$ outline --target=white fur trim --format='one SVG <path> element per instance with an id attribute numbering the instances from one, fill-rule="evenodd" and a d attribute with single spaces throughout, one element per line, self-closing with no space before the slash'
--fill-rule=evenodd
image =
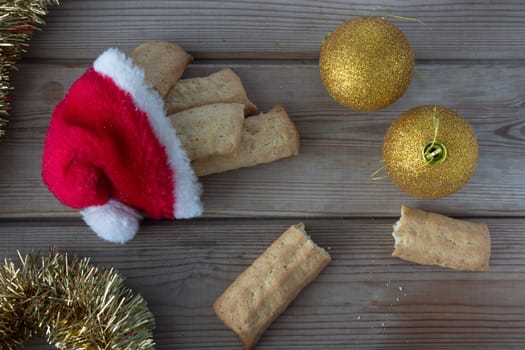
<path id="1" fill-rule="evenodd" d="M 117 86 L 131 95 L 136 106 L 147 114 L 150 125 L 160 143 L 165 147 L 169 164 L 174 174 L 174 195 L 175 199 L 174 218 L 191 218 L 202 214 L 202 207 L 200 199 L 201 187 L 191 167 L 189 159 L 178 138 L 175 131 L 166 115 L 164 108 L 164 102 L 160 95 L 150 88 L 145 81 L 143 70 L 133 64 L 132 60 L 119 50 L 113 48 L 107 50 L 95 60 L 93 67 L 96 71 L 111 78 Z"/>
<path id="2" fill-rule="evenodd" d="M 137 233 L 139 226 L 139 221 L 143 218 L 137 211 L 132 208 L 114 200 L 110 200 L 107 204 L 98 206 L 91 206 L 81 210 L 83 219 L 90 228 L 101 238 L 110 242 L 123 244 L 133 238 Z"/>

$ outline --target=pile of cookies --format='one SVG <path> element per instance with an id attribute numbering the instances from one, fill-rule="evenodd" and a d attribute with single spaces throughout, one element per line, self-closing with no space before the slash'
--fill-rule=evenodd
<path id="1" fill-rule="evenodd" d="M 130 54 L 133 62 L 144 70 L 146 79 L 164 100 L 167 113 L 188 156 L 197 176 L 203 176 L 274 161 L 299 154 L 299 134 L 294 124 L 282 106 L 276 105 L 267 112 L 249 116 L 257 112 L 257 106 L 249 100 L 239 77 L 228 67 L 208 76 L 188 79 L 180 79 L 193 58 L 178 45 L 164 41 L 149 41 L 139 45 Z"/>

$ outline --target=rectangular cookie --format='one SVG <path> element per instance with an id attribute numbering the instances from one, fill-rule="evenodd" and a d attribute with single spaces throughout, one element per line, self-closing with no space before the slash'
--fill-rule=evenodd
<path id="1" fill-rule="evenodd" d="M 187 152 L 189 160 L 192 160 L 214 156 L 230 154 L 237 151 L 241 141 L 243 122 L 244 120 L 243 105 L 236 103 L 216 103 L 192 108 L 173 114 L 169 116 L 171 122 L 175 129 L 183 147 Z"/>
<path id="2" fill-rule="evenodd" d="M 458 270 L 485 271 L 489 269 L 490 248 L 491 242 L 488 228 L 486 224 L 455 219 L 438 214 L 402 206 L 401 217 L 393 227 L 393 236 L 395 240 L 395 250 L 391 255 L 409 261 L 426 265 L 437 265 Z"/>
<path id="3" fill-rule="evenodd" d="M 282 106 L 279 105 L 274 107 L 267 113 L 263 113 L 256 116 L 247 117 L 244 121 L 241 142 L 237 152 L 229 155 L 208 157 L 199 159 L 192 162 L 192 166 L 197 176 L 202 176 L 219 173 L 244 167 L 254 166 L 258 164 L 271 162 L 283 158 L 299 154 L 299 134 L 294 124 Z"/>
<path id="4" fill-rule="evenodd" d="M 225 68 L 208 76 L 179 80 L 169 92 L 165 98 L 165 103 L 168 113 L 175 113 L 180 111 L 198 106 L 214 103 L 240 103 L 244 105 L 245 116 L 257 112 L 257 107 L 248 99 L 240 78 L 231 69 Z"/>
<path id="5" fill-rule="evenodd" d="M 134 48 L 130 55 L 134 63 L 144 70 L 145 78 L 157 91 L 163 98 L 180 78 L 188 65 L 194 58 L 185 52 L 185 50 L 176 44 L 161 40 L 154 40 L 145 42 Z"/>
<path id="6" fill-rule="evenodd" d="M 315 279 L 318 275 L 331 261 L 330 255 L 323 249 L 317 246 L 307 235 L 304 229 L 304 225 L 300 223 L 290 227 L 261 255 L 245 270 L 234 281 L 213 304 L 213 308 L 218 317 L 231 329 L 238 335 L 244 350 L 253 349 L 264 332 L 270 325 L 287 307 L 295 298 L 303 288 Z"/>

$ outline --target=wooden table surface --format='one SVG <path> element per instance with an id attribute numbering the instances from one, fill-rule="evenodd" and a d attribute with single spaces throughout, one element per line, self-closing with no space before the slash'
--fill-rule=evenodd
<path id="1" fill-rule="evenodd" d="M 126 278 L 126 284 L 147 299 L 157 322 L 155 337 L 158 349 L 240 349 L 237 339 L 215 316 L 210 304 L 288 225 L 302 221 L 317 244 L 330 250 L 332 264 L 304 290 L 263 336 L 257 349 L 523 349 L 525 345 L 525 83 L 525 3 L 520 0 L 492 1 L 344 1 L 340 0 L 318 1 L 143 1 L 63 0 L 60 6 L 52 8 L 43 31 L 36 34 L 14 77 L 13 109 L 7 135 L 0 142 L 0 258 L 15 256 L 16 251 L 47 250 L 53 245 L 74 255 L 91 257 L 94 263 L 119 269 Z M 164 39 L 178 43 L 196 58 L 184 76 L 201 76 L 229 66 L 239 74 L 251 99 L 264 111 L 280 102 L 296 124 L 301 136 L 301 155 L 278 162 L 202 178 L 205 213 L 201 218 L 185 221 L 144 221 L 137 237 L 123 247 L 101 241 L 83 224 L 77 211 L 62 206 L 41 183 L 40 170 L 43 141 L 53 108 L 76 78 L 109 46 L 127 51 L 149 39 Z M 343 20 L 360 15 L 380 16 L 387 13 L 420 19 L 427 24 L 391 19 L 405 32 L 415 50 L 417 73 L 403 98 L 381 111 L 367 113 L 351 111 L 337 104 L 325 93 L 319 78 L 317 62 L 322 37 Z M 463 115 L 475 129 L 480 145 L 479 166 L 473 178 L 460 192 L 441 200 L 421 200 L 406 195 L 388 180 L 372 181 L 369 175 L 380 166 L 382 139 L 390 123 L 405 110 L 427 103 L 446 105 Z M 401 204 L 489 224 L 492 240 L 491 267 L 489 273 L 458 272 L 438 267 L 420 266 L 391 257 L 393 246 L 391 226 L 398 218 Z M 51 349 L 40 340 L 33 340 L 27 349 Z"/>

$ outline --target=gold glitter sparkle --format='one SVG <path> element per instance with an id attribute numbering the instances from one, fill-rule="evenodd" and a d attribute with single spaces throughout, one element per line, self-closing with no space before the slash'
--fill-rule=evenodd
<path id="1" fill-rule="evenodd" d="M 399 28 L 386 20 L 374 17 L 359 17 L 343 23 L 327 36 L 323 43 L 320 55 L 319 66 L 322 81 L 329 94 L 339 103 L 353 109 L 363 111 L 370 111 L 383 108 L 391 104 L 401 97 L 410 84 L 414 69 L 414 55 L 411 47 L 406 37 Z"/>
<path id="2" fill-rule="evenodd" d="M 0 4 L 0 137 L 5 133 L 4 129 L 10 110 L 10 103 L 8 95 L 13 88 L 10 84 L 11 71 L 15 69 L 15 62 L 19 60 L 26 49 L 30 38 L 39 25 L 45 22 L 41 19 L 47 12 L 47 6 L 58 4 L 58 0 L 3 0 Z"/>
<path id="3" fill-rule="evenodd" d="M 10 350 L 18 349 L 25 341 L 34 336 L 42 337 L 58 349 L 121 350 L 154 349 L 153 333 L 154 319 L 142 297 L 123 285 L 123 277 L 114 270 L 98 268 L 90 264 L 88 258 L 78 259 L 52 251 L 49 256 L 28 255 L 20 256 L 16 261 L 6 260 L 0 268 L 0 348 Z"/>
<path id="4" fill-rule="evenodd" d="M 477 166 L 478 156 L 478 145 L 476 137 L 472 128 L 464 118 L 455 112 L 442 106 L 426 105 L 411 109 L 397 118 L 389 128 L 385 136 L 383 147 L 383 157 L 385 170 L 394 183 L 406 192 L 414 196 L 429 199 L 435 199 L 449 195 L 457 191 L 467 183 L 474 173 Z M 446 147 L 446 158 L 440 162 L 431 163 L 421 154 L 425 147 L 432 141 L 436 141 Z M 439 121 L 437 129 L 435 120 Z"/>

